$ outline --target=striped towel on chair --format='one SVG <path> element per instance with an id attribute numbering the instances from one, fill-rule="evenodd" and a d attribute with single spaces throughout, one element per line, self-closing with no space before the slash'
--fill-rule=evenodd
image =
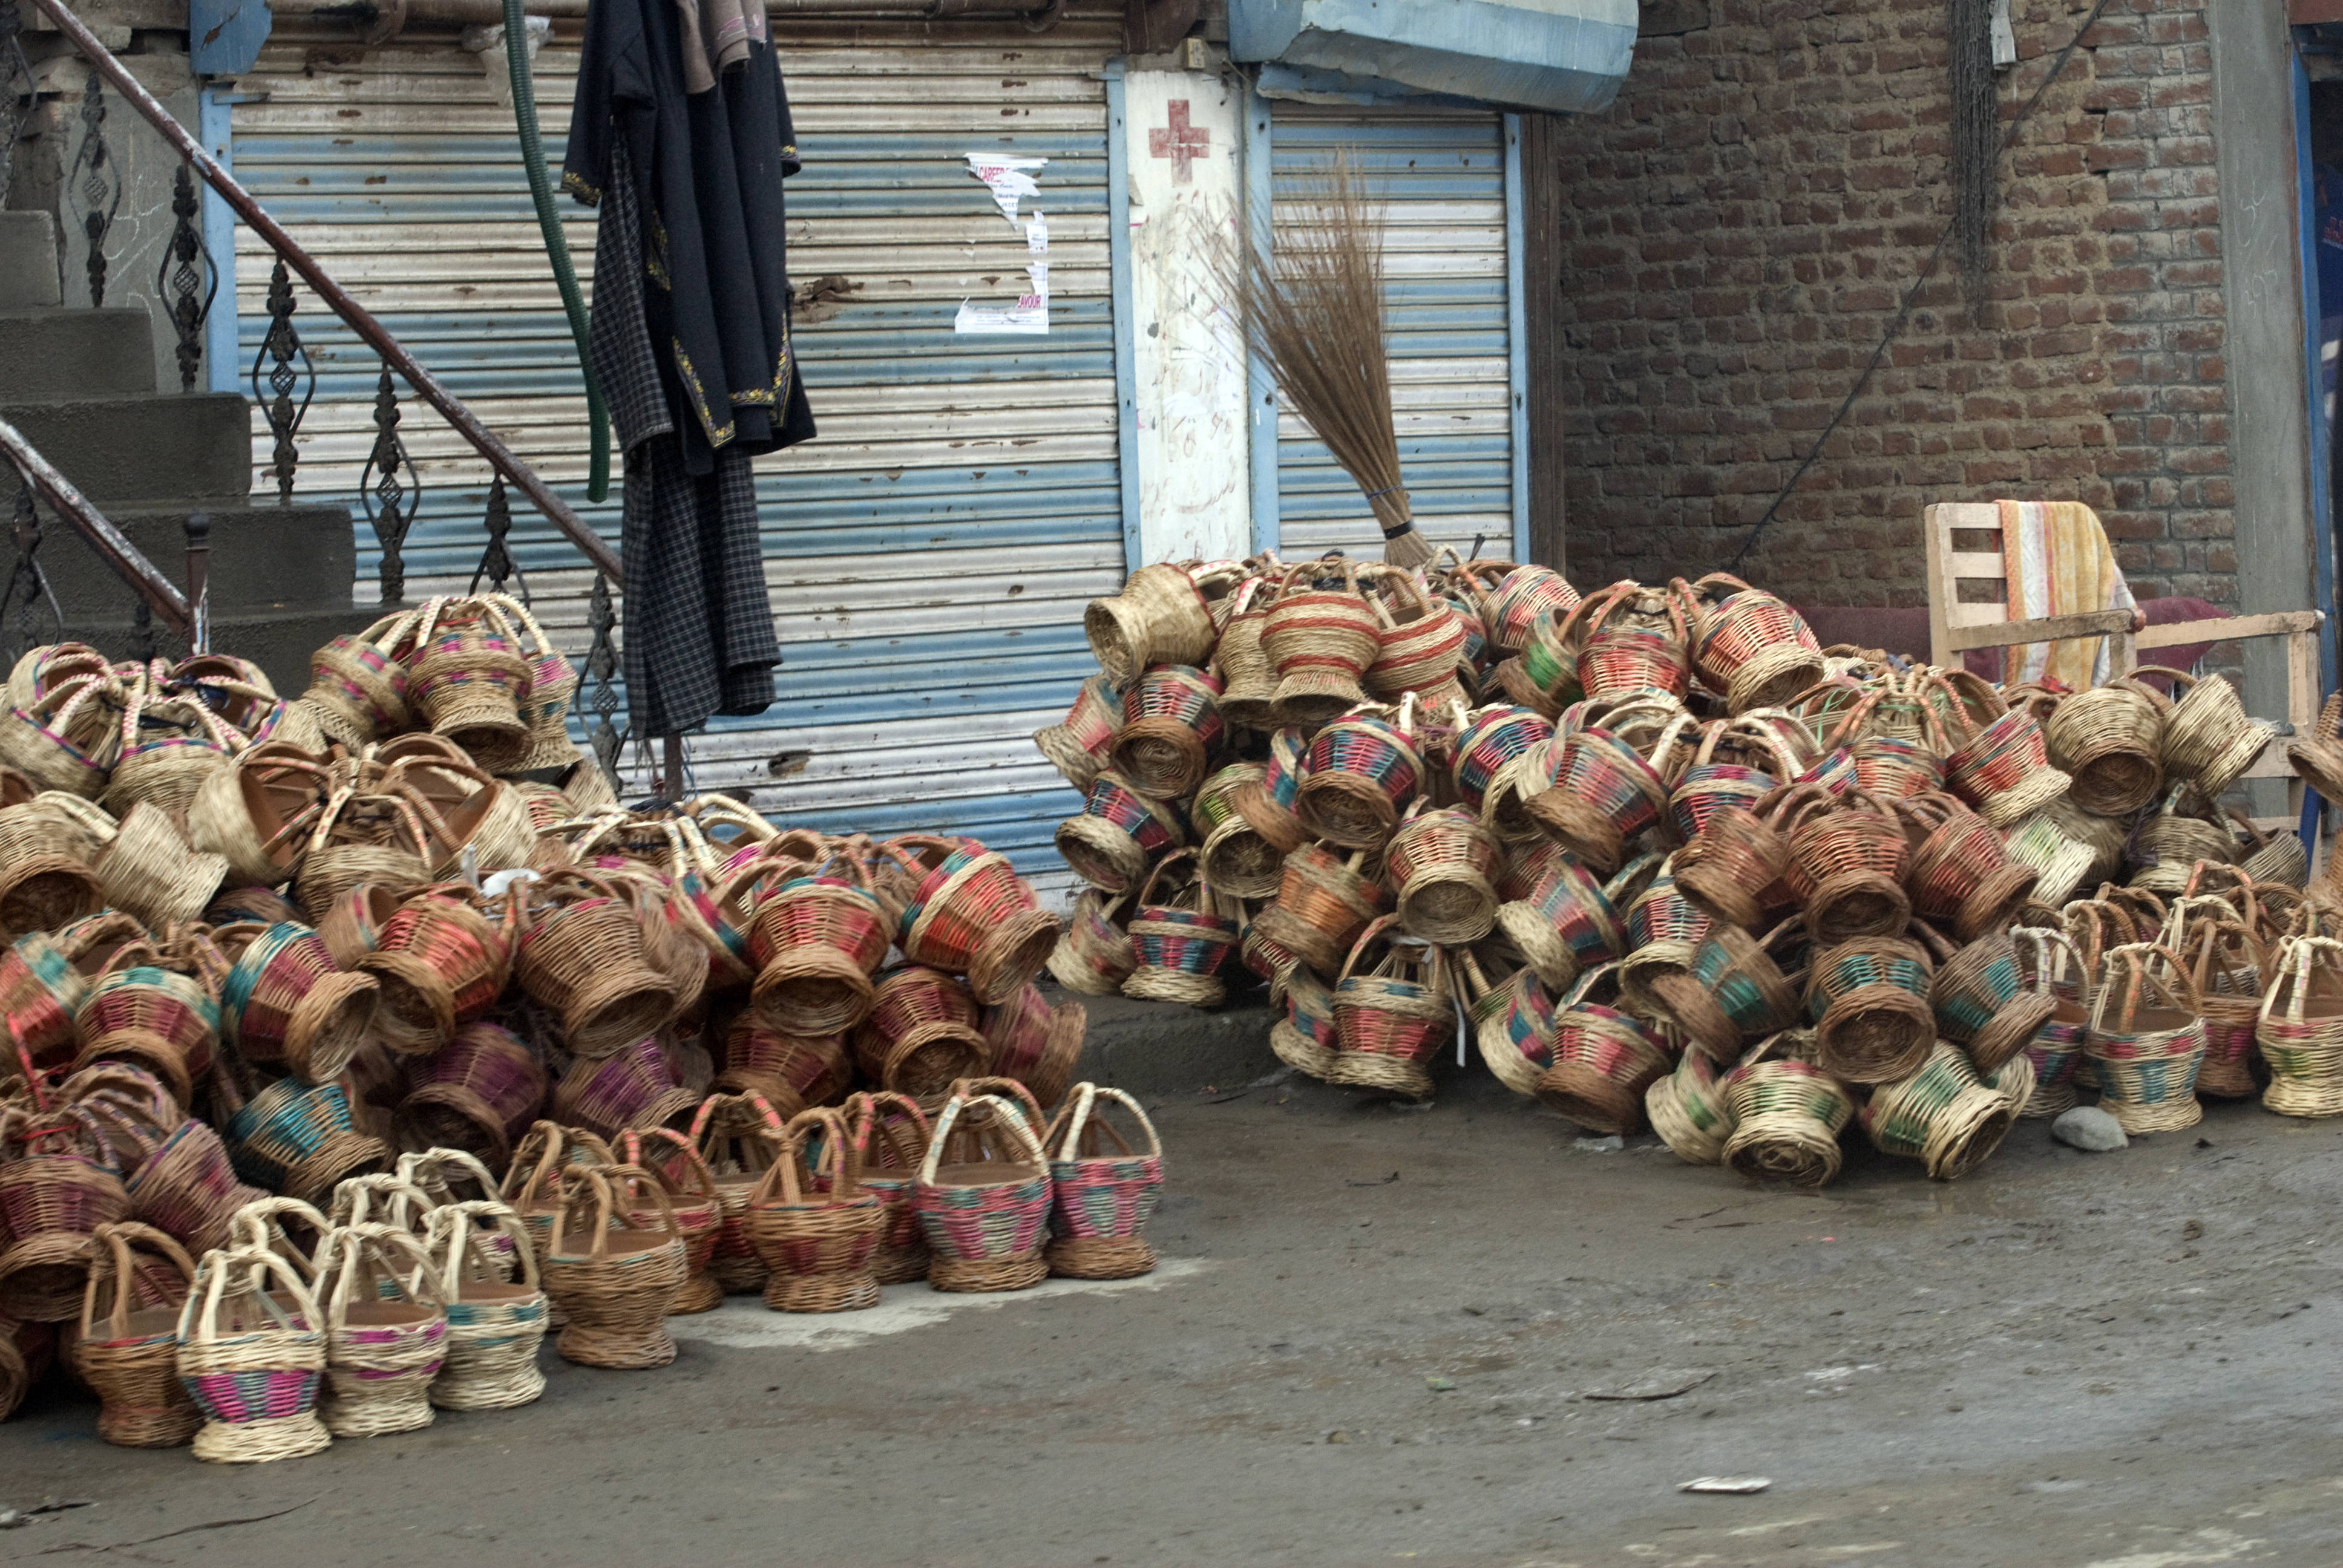
<path id="1" fill-rule="evenodd" d="M 2098 518 L 2090 508 L 2078 502 L 2001 501 L 1997 502 L 2003 534 L 2009 618 L 2024 620 L 2118 608 L 2135 608 L 2135 601 Z M 2010 647 L 2005 650 L 2004 681 L 2055 680 L 2079 690 L 2104 682 L 2113 675 L 2108 638 L 2100 637 Z"/>

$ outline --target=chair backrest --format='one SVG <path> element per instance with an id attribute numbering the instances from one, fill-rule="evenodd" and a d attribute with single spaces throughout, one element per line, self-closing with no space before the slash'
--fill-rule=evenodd
<path id="1" fill-rule="evenodd" d="M 1962 653 L 1976 648 L 1997 648 L 2075 638 L 2109 636 L 2116 639 L 2109 666 L 2118 672 L 2134 664 L 2130 642 L 2135 618 L 2130 609 L 2109 609 L 2015 622 L 2008 618 L 2007 565 L 2004 552 L 2000 508 L 1995 503 L 1940 503 L 1925 508 L 1924 519 L 1932 663 L 1946 668 L 1957 667 Z M 1993 585 L 1991 598 L 1963 600 L 1959 588 L 1963 583 Z M 1960 548 L 1956 534 L 1972 533 L 1969 548 Z"/>

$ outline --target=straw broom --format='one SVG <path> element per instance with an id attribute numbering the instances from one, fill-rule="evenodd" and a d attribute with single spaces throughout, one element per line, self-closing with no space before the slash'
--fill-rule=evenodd
<path id="1" fill-rule="evenodd" d="M 1216 231 L 1205 247 L 1220 292 L 1232 305 L 1252 352 L 1268 366 L 1284 404 L 1302 417 L 1364 494 L 1384 537 L 1384 560 L 1409 568 L 1431 562 L 1433 549 L 1413 526 L 1402 475 L 1391 400 L 1383 319 L 1383 218 L 1348 149 L 1337 151 L 1320 177 L 1305 186 L 1297 217 L 1279 226 L 1275 246 L 1266 254 L 1255 245 L 1251 225 L 1242 222 Z"/>

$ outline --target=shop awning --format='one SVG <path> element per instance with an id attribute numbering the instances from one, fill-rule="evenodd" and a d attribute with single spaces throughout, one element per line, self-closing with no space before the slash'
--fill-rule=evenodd
<path id="1" fill-rule="evenodd" d="M 1522 108 L 1564 112 L 1593 112 L 1608 106 L 1630 66 L 1637 29 L 1636 0 L 1231 0 L 1231 51 L 1238 60 L 1277 64 L 1363 94 L 1438 95 Z"/>

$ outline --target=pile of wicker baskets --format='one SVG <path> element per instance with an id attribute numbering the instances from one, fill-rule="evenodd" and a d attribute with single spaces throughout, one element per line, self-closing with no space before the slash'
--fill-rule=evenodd
<path id="1" fill-rule="evenodd" d="M 1290 1066 L 1333 1083 L 1418 1100 L 1431 1094 L 1460 1010 L 1491 1071 L 1595 1133 L 1659 1132 L 1682 1156 L 1767 1180 L 1828 1181 L 1848 1127 L 1947 1179 L 1976 1166 L 2020 1115 L 2055 1114 L 2087 1078 L 2127 1124 L 2144 1131 L 2180 1113 L 2124 1107 L 2196 1100 L 2172 1070 L 2129 1068 L 2127 1045 L 2186 1001 L 2231 1023 L 2205 1094 L 2252 1092 L 2277 1036 L 2317 1029 L 2332 986 L 2317 916 L 2300 914 L 2306 862 L 2297 838 L 2258 833 L 2220 802 L 2269 740 L 2221 678 L 2146 668 L 2093 692 L 2011 688 L 1815 640 L 1782 600 L 1728 576 L 1582 595 L 1545 568 L 1444 559 L 1427 571 L 1263 558 L 1146 568 L 1085 617 L 1101 671 L 1036 744 L 1085 799 L 1057 840 L 1082 888 L 1050 968 L 1069 989 L 1212 1005 L 1257 981 L 1281 1013 L 1271 1044 Z M 2319 1096 L 2295 1090 L 2268 1101 L 2299 1114 Z M 2322 1046 L 2295 1053 L 2321 1071 Z"/>

